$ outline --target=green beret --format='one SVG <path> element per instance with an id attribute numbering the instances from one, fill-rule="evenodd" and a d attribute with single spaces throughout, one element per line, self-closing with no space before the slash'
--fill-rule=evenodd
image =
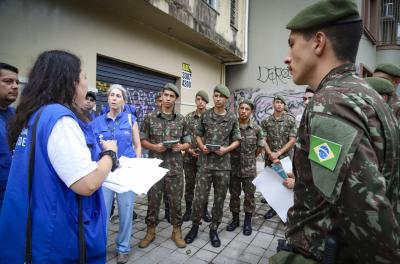
<path id="1" fill-rule="evenodd" d="M 214 89 L 214 92 L 218 92 L 224 96 L 224 97 L 229 98 L 230 96 L 230 92 L 228 88 L 227 86 L 226 88 L 226 86 L 222 84 L 218 84 Z"/>
<path id="2" fill-rule="evenodd" d="M 331 25 L 340 24 L 352 23 L 361 21 L 360 14 L 359 16 L 358 8 L 356 3 L 350 0 L 322 0 L 301 10 L 295 17 L 290 20 L 286 27 L 287 29 L 297 31 L 316 29 Z"/>
<path id="3" fill-rule="evenodd" d="M 393 84 L 389 81 L 383 78 L 377 77 L 368 77 L 364 79 L 370 86 L 380 94 L 385 94 L 390 95 L 394 92 L 394 88 Z"/>
<path id="4" fill-rule="evenodd" d="M 275 96 L 273 101 L 278 100 L 282 101 L 282 103 L 286 105 L 286 102 L 283 96 L 279 95 L 277 95 Z"/>
<path id="5" fill-rule="evenodd" d="M 252 101 L 248 99 L 244 99 L 240 102 L 239 106 L 242 104 L 246 104 L 250 106 L 253 111 L 254 109 L 254 105 Z"/>
<path id="6" fill-rule="evenodd" d="M 380 71 L 378 72 L 383 72 L 392 76 L 396 77 L 400 77 L 400 67 L 394 64 L 381 64 L 376 67 L 375 72 Z"/>
<path id="7" fill-rule="evenodd" d="M 199 96 L 208 103 L 209 103 L 209 99 L 208 95 L 205 91 L 201 90 L 196 93 L 196 97 Z"/>
<path id="8" fill-rule="evenodd" d="M 177 98 L 180 96 L 179 90 L 178 89 L 175 85 L 171 83 L 168 83 L 164 86 L 163 91 L 166 90 L 170 90 L 174 92 L 176 94 Z"/>

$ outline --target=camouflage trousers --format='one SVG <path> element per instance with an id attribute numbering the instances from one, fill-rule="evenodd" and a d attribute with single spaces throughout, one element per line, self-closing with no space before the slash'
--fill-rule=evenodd
<path id="1" fill-rule="evenodd" d="M 256 188 L 252 182 L 255 177 L 242 177 L 240 169 L 236 170 L 232 170 L 230 176 L 229 188 L 230 196 L 230 211 L 233 213 L 240 213 L 240 196 L 242 189 L 245 195 L 243 204 L 244 212 L 247 213 L 254 213 L 255 209 L 255 198 L 254 193 L 255 195 Z"/>
<path id="2" fill-rule="evenodd" d="M 211 184 L 213 184 L 214 192 L 214 201 L 212 209 L 212 221 L 210 225 L 210 230 L 216 230 L 221 222 L 222 221 L 224 202 L 226 197 L 229 181 L 230 170 L 222 170 L 224 171 L 216 170 L 200 169 L 197 174 L 196 181 L 195 192 L 193 204 L 192 221 L 193 225 L 200 225 L 204 210 L 205 205 L 208 200 Z"/>
<path id="3" fill-rule="evenodd" d="M 193 201 L 194 196 L 194 192 L 196 180 L 196 176 L 198 169 L 197 165 L 194 163 L 186 163 L 185 161 L 183 167 L 184 165 L 185 183 L 185 191 L 184 198 L 185 196 L 185 201 Z"/>
<path id="4" fill-rule="evenodd" d="M 146 224 L 157 225 L 159 221 L 158 217 L 161 201 L 163 194 L 164 188 L 165 186 L 165 194 L 164 199 L 166 199 L 169 204 L 171 220 L 171 225 L 181 225 L 182 221 L 181 205 L 181 201 L 183 192 L 183 175 L 181 174 L 172 176 L 168 174 L 160 180 L 149 190 L 147 194 L 148 202 L 148 207 L 146 219 Z"/>

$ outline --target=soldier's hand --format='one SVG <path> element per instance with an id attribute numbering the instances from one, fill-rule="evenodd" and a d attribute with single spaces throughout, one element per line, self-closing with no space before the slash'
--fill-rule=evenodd
<path id="1" fill-rule="evenodd" d="M 153 151 L 157 152 L 158 153 L 162 153 L 166 151 L 168 149 L 161 143 L 157 144 L 155 144 L 154 147 Z"/>
<path id="2" fill-rule="evenodd" d="M 117 152 L 117 141 L 115 140 L 100 140 L 100 142 L 101 146 L 104 151 L 109 150 L 113 150 L 111 151 Z"/>
<path id="3" fill-rule="evenodd" d="M 191 149 L 188 149 L 189 154 L 193 157 L 197 158 L 199 155 L 199 154 L 196 150 L 189 148 Z"/>
<path id="4" fill-rule="evenodd" d="M 289 189 L 293 189 L 294 188 L 295 180 L 296 179 L 291 178 L 287 178 L 283 183 L 284 186 Z"/>
<path id="5" fill-rule="evenodd" d="M 172 150 L 173 152 L 177 152 L 181 151 L 183 147 L 182 148 L 183 144 L 177 143 L 173 145 L 172 146 Z"/>
<path id="6" fill-rule="evenodd" d="M 215 153 L 220 156 L 222 156 L 226 154 L 228 152 L 226 147 L 222 147 L 222 146 L 217 150 L 216 149 Z"/>
<path id="7" fill-rule="evenodd" d="M 205 154 L 209 154 L 210 152 L 210 150 L 204 145 L 201 149 L 201 151 Z"/>
<path id="8" fill-rule="evenodd" d="M 279 152 L 272 152 L 269 157 L 271 161 L 273 161 L 279 158 L 280 155 Z"/>

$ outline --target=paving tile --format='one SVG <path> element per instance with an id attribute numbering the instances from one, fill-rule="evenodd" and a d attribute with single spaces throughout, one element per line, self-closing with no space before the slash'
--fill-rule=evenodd
<path id="1" fill-rule="evenodd" d="M 205 261 L 210 262 L 217 256 L 217 253 L 204 249 L 200 249 L 194 256 L 200 259 Z"/>
<path id="2" fill-rule="evenodd" d="M 262 257 L 258 255 L 251 254 L 247 252 L 245 252 L 239 256 L 239 260 L 243 262 L 251 264 L 258 263 L 259 261 Z"/>

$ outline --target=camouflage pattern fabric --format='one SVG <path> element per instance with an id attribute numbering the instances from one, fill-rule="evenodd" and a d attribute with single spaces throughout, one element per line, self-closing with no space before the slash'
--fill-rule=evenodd
<path id="1" fill-rule="evenodd" d="M 230 153 L 220 156 L 212 152 L 208 154 L 201 153 L 199 160 L 199 170 L 196 177 L 195 195 L 193 204 L 192 221 L 194 225 L 200 224 L 205 204 L 208 200 L 211 184 L 213 184 L 214 192 L 214 202 L 212 210 L 212 222 L 209 228 L 213 230 L 217 229 L 222 220 L 224 202 L 227 192 L 231 167 L 230 157 Z M 241 139 L 239 125 L 236 116 L 232 113 L 228 112 L 223 116 L 217 115 L 213 108 L 206 111 L 202 116 L 196 130 L 196 135 L 202 137 L 204 144 L 218 144 L 227 147 L 233 142 Z"/>
<path id="2" fill-rule="evenodd" d="M 263 130 L 264 134 L 266 138 L 266 142 L 273 153 L 280 150 L 283 146 L 289 142 L 289 137 L 296 137 L 297 133 L 297 128 L 295 118 L 291 115 L 290 115 L 285 112 L 283 112 L 280 119 L 276 119 L 273 114 L 266 119 L 261 122 L 261 126 Z M 265 155 L 265 165 L 267 166 L 271 165 L 272 162 L 268 159 L 268 155 Z M 289 156 L 289 151 L 280 156 L 279 159 Z"/>
<path id="3" fill-rule="evenodd" d="M 184 155 L 184 162 L 183 167 L 184 165 L 185 181 L 185 201 L 193 201 L 196 176 L 197 172 L 197 164 L 198 158 L 192 156 L 190 153 L 186 152 Z M 185 121 L 188 126 L 190 134 L 193 140 L 191 148 L 194 149 L 198 149 L 197 143 L 195 138 L 195 134 L 196 128 L 200 119 L 201 115 L 198 115 L 196 111 L 193 111 L 185 116 Z"/>
<path id="4" fill-rule="evenodd" d="M 164 200 L 166 198 L 170 208 L 171 224 L 181 224 L 181 203 L 183 188 L 183 158 L 181 152 L 174 152 L 168 148 L 165 152 L 159 153 L 149 150 L 149 158 L 155 158 L 162 159 L 161 167 L 169 169 L 167 175 L 153 186 L 148 193 L 148 209 L 146 219 L 146 224 L 158 224 L 158 215 L 162 196 L 165 189 Z M 156 110 L 147 115 L 144 120 L 142 125 L 140 134 L 142 140 L 145 139 L 151 143 L 156 144 L 169 140 L 180 140 L 181 143 L 189 143 L 192 141 L 187 126 L 182 115 L 175 113 L 168 115 Z"/>
<path id="5" fill-rule="evenodd" d="M 339 250 L 338 263 L 400 263 L 399 241 L 400 237 L 399 220 L 399 129 L 395 118 L 378 94 L 361 79 L 355 75 L 355 66 L 351 64 L 344 64 L 332 70 L 324 79 L 319 86 L 312 101 L 307 106 L 300 125 L 294 158 L 294 169 L 296 180 L 294 191 L 294 206 L 288 211 L 288 228 L 286 234 L 289 243 L 295 246 L 297 251 L 321 261 L 327 235 L 333 231 L 338 236 Z M 309 148 L 314 136 L 320 137 L 342 146 L 337 156 L 319 154 L 322 156 L 338 160 L 333 170 L 320 166 L 325 161 L 317 162 L 308 158 L 316 149 Z"/>
<path id="6" fill-rule="evenodd" d="M 196 176 L 198 172 L 198 168 L 197 164 L 190 163 L 184 162 L 184 167 L 185 181 L 185 193 L 184 195 L 185 201 L 188 201 L 192 202 L 194 198 L 194 192 L 196 181 Z"/>
<path id="7" fill-rule="evenodd" d="M 241 139 L 239 126 L 238 121 L 236 117 L 233 113 L 227 112 L 227 114 L 223 116 L 219 115 L 214 112 L 214 108 L 213 108 L 206 111 L 202 116 L 196 130 L 196 136 L 199 136 L 203 138 L 203 144 L 215 144 L 227 147 L 234 141 Z M 199 159 L 200 165 L 207 169 L 214 170 L 231 170 L 230 153 L 220 156 L 213 152 L 212 152 L 207 155 L 201 153 Z"/>
<path id="8" fill-rule="evenodd" d="M 165 189 L 164 199 L 169 205 L 170 214 L 171 220 L 171 225 L 181 225 L 182 221 L 181 202 L 183 191 L 183 176 L 181 173 L 180 175 L 166 176 L 156 183 L 147 193 L 148 203 L 147 215 L 146 216 L 145 221 L 147 225 L 156 225 L 160 222 L 158 217 L 161 201 L 163 194 Z"/>
<path id="9" fill-rule="evenodd" d="M 230 176 L 229 188 L 230 196 L 230 208 L 231 212 L 238 213 L 240 212 L 240 195 L 243 188 L 243 190 L 245 195 L 243 204 L 244 212 L 253 213 L 255 209 L 255 203 L 254 194 L 256 189 L 252 182 L 256 175 L 256 151 L 258 147 L 264 147 L 264 135 L 260 126 L 250 121 L 248 125 L 244 126 L 240 126 L 241 138 L 242 138 L 240 146 L 232 151 L 231 160 L 232 168 Z"/>
<path id="10" fill-rule="evenodd" d="M 198 149 L 197 143 L 195 137 L 196 128 L 200 120 L 201 116 L 202 115 L 198 115 L 196 111 L 192 111 L 194 112 L 188 113 L 185 117 L 185 121 L 188 127 L 189 131 L 189 133 L 192 138 L 191 148 L 194 149 Z M 198 159 L 194 157 L 187 152 L 186 152 L 184 156 L 184 162 L 187 163 L 196 164 L 198 160 Z"/>
<path id="11" fill-rule="evenodd" d="M 400 100 L 397 95 L 398 94 L 393 94 L 395 95 L 390 96 L 388 102 L 388 103 L 392 110 L 397 120 L 400 121 Z"/>
<path id="12" fill-rule="evenodd" d="M 149 141 L 150 143 L 155 144 L 161 143 L 165 141 L 176 140 L 180 140 L 180 143 L 191 143 L 192 141 L 189 133 L 189 129 L 182 115 L 178 113 L 174 113 L 171 115 L 167 115 L 158 110 L 156 110 L 148 114 L 145 118 L 142 125 L 140 133 L 141 140 L 145 139 Z M 164 153 L 159 153 L 149 150 L 149 158 L 157 158 L 165 161 L 160 166 L 169 170 L 168 175 L 182 175 L 183 167 L 183 158 L 181 152 L 173 152 L 172 149 L 167 149 Z"/>
<path id="13" fill-rule="evenodd" d="M 193 204 L 192 219 L 192 225 L 200 225 L 204 210 L 205 205 L 208 200 L 211 184 L 213 184 L 214 192 L 214 201 L 212 209 L 212 221 L 210 225 L 210 230 L 216 230 L 221 222 L 222 220 L 224 203 L 226 196 L 229 182 L 229 178 L 230 170 L 212 170 L 201 168 L 200 169 L 196 178 L 195 193 Z"/>

